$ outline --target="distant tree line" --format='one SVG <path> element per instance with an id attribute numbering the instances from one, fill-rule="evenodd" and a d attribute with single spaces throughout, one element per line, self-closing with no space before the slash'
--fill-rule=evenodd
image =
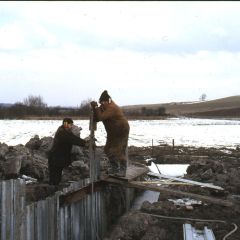
<path id="1" fill-rule="evenodd" d="M 58 106 L 52 107 L 48 107 L 41 96 L 36 96 L 30 95 L 21 102 L 17 102 L 9 106 L 0 105 L 0 119 L 26 119 L 32 117 L 61 117 L 68 116 L 77 117 L 81 116 L 86 117 L 90 115 L 91 108 L 90 105 L 91 99 L 83 100 L 78 107 L 64 107 Z M 123 110 L 126 116 L 165 116 L 166 112 L 164 107 L 152 108 L 142 107 L 141 109 Z"/>
<path id="2" fill-rule="evenodd" d="M 16 102 L 16 103 L 9 106 L 0 105 L 0 119 L 22 119 L 27 118 L 32 116 L 39 117 L 52 117 L 67 116 L 65 115 L 72 116 L 89 116 L 90 114 L 90 109 L 91 111 L 90 105 L 91 99 L 83 100 L 85 101 L 81 102 L 80 106 L 75 108 L 73 107 L 64 107 L 58 106 L 52 107 L 48 107 L 41 96 L 35 96 L 29 95 L 28 97 L 23 100 L 23 102 Z"/>
<path id="3" fill-rule="evenodd" d="M 128 116 L 166 116 L 166 109 L 163 107 L 153 108 L 147 107 L 149 108 L 145 107 L 143 107 L 139 109 L 124 110 L 125 115 Z"/>

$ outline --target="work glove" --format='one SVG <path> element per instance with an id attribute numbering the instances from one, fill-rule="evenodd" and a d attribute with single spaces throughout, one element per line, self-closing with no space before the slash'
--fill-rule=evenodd
<path id="1" fill-rule="evenodd" d="M 92 109 L 96 109 L 94 108 L 98 107 L 98 105 L 96 101 L 92 101 L 90 102 Z"/>

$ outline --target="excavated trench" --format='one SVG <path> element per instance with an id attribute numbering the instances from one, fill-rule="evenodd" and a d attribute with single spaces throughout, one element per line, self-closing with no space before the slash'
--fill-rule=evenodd
<path id="1" fill-rule="evenodd" d="M 105 239 L 139 239 L 143 240 L 148 239 L 164 239 L 179 240 L 183 239 L 183 223 L 190 222 L 195 226 L 201 228 L 206 225 L 212 229 L 215 235 L 216 239 L 222 239 L 235 228 L 232 223 L 239 225 L 240 221 L 239 213 L 240 199 L 240 152 L 238 148 L 234 149 L 197 148 L 193 147 L 175 146 L 161 145 L 163 146 L 145 147 L 129 147 L 128 152 L 131 163 L 136 164 L 146 164 L 148 159 L 154 159 L 155 164 L 189 164 L 184 178 L 206 183 L 211 183 L 217 186 L 221 186 L 224 190 L 220 191 L 194 186 L 179 184 L 174 184 L 164 185 L 166 188 L 185 192 L 194 193 L 229 201 L 234 202 L 234 207 L 226 207 L 216 204 L 203 202 L 199 203 L 194 202 L 191 204 L 186 205 L 187 200 L 185 198 L 162 192 L 158 198 L 159 193 L 140 190 L 135 190 L 136 197 L 134 202 L 131 203 L 127 212 L 124 210 L 126 206 L 125 197 L 126 189 L 122 187 L 108 185 L 105 189 L 105 197 L 108 207 L 108 219 L 106 223 L 108 230 Z M 52 138 L 44 138 L 40 139 L 36 137 L 29 141 L 26 145 L 8 146 L 4 143 L 0 143 L 0 177 L 2 180 L 6 179 L 9 168 L 9 163 L 13 163 L 16 159 L 21 162 L 21 166 L 18 177 L 25 175 L 37 180 L 37 182 L 28 184 L 26 197 L 28 204 L 45 199 L 56 192 L 65 188 L 72 182 L 89 177 L 88 151 L 83 149 L 73 156 L 73 164 L 64 170 L 61 184 L 58 186 L 51 186 L 47 184 L 48 176 L 46 153 L 51 143 Z M 101 171 L 105 171 L 107 167 L 107 163 L 106 159 L 102 153 L 102 147 L 97 147 L 97 151 L 100 157 L 101 165 Z M 240 239 L 239 227 L 226 239 L 231 240 Z M 209 222 L 204 222 L 200 220 L 209 220 Z M 19 166 L 15 164 L 16 169 Z"/>

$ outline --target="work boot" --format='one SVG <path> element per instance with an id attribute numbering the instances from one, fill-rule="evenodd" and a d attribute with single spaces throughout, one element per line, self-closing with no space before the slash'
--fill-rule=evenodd
<path id="1" fill-rule="evenodd" d="M 114 175 L 119 172 L 119 166 L 117 162 L 111 159 L 109 159 L 110 163 L 110 168 L 108 170 L 108 174 L 113 175 Z"/>
<path id="2" fill-rule="evenodd" d="M 120 167 L 119 172 L 115 174 L 117 177 L 125 177 L 126 176 L 127 166 L 126 162 L 120 162 Z"/>

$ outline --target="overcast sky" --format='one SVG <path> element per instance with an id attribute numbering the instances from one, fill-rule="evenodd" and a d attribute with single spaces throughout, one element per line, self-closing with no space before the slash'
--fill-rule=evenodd
<path id="1" fill-rule="evenodd" d="M 122 1 L 78 1 L 8 2 L 0 1 L 0 103 L 13 103 L 21 101 L 30 95 L 36 96 L 40 95 L 48 106 L 78 106 L 87 99 L 98 100 L 102 91 L 106 89 L 112 97 L 115 102 L 121 106 L 127 105 L 161 103 L 180 101 L 197 101 L 204 92 L 207 96 L 207 100 L 215 99 L 240 94 L 240 1 L 198 1 L 181 2 L 167 1 Z"/>

